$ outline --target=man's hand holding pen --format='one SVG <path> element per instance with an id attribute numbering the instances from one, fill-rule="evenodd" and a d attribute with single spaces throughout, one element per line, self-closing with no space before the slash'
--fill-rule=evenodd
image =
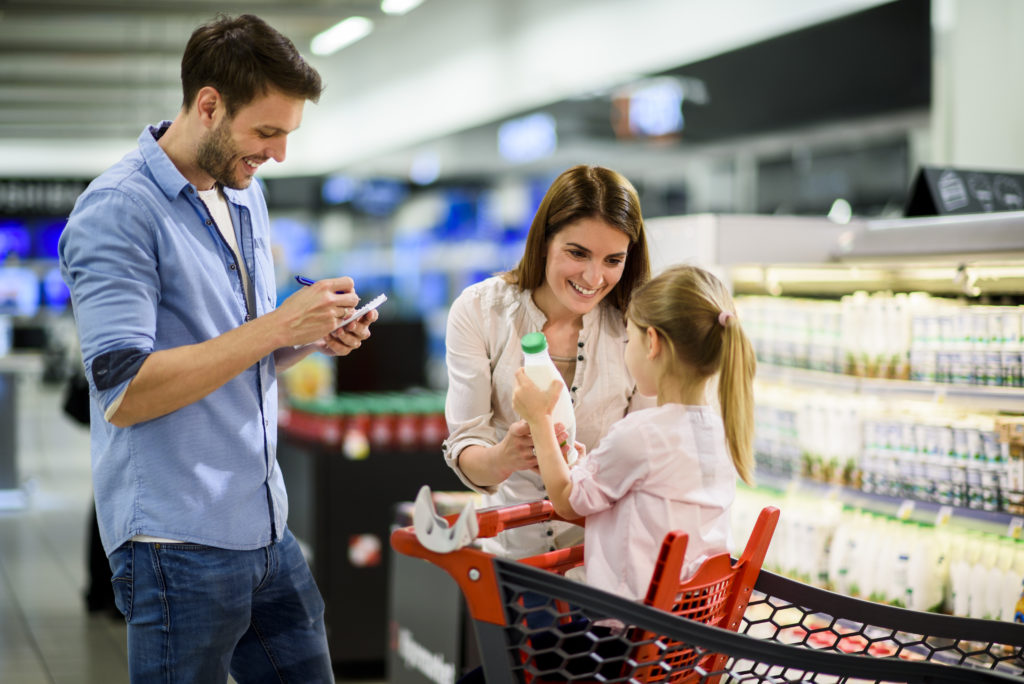
<path id="1" fill-rule="evenodd" d="M 338 325 L 354 312 L 359 302 L 352 279 L 348 277 L 329 278 L 318 281 L 313 281 L 300 276 L 296 278 L 304 287 L 286 299 L 281 308 L 285 308 L 294 302 L 299 315 L 292 319 L 292 330 L 297 334 L 293 346 L 315 345 L 318 350 L 328 355 L 345 356 L 361 345 L 362 341 L 370 336 L 369 326 L 379 317 L 377 311 L 371 311 L 342 327 Z"/>

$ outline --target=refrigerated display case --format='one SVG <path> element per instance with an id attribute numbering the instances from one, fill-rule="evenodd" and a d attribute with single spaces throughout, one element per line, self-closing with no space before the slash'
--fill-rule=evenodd
<path id="1" fill-rule="evenodd" d="M 833 223 L 828 220 L 771 216 L 700 216 L 651 220 L 651 250 L 660 260 L 655 269 L 683 260 L 710 268 L 728 282 L 736 297 L 740 318 L 758 353 L 756 446 L 759 484 L 778 501 L 801 502 L 822 512 L 828 504 L 873 515 L 878 529 L 906 530 L 901 520 L 923 533 L 971 532 L 974 546 L 1001 550 L 997 570 L 1012 580 L 1017 570 L 1013 541 L 1020 538 L 1024 517 L 1024 384 L 1021 372 L 1024 332 L 1024 211 L 996 214 Z M 800 579 L 831 586 L 824 559 Z M 1002 599 L 1001 614 L 971 608 L 971 617 L 1013 618 L 1013 603 Z M 816 531 L 824 554 L 836 528 Z M 953 610 L 948 577 L 943 610 Z M 782 539 L 786 534 L 787 505 L 783 504 Z M 907 600 L 890 592 L 888 602 Z"/>

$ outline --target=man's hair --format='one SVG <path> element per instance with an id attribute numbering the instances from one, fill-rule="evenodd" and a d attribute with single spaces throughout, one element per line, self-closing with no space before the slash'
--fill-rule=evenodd
<path id="1" fill-rule="evenodd" d="M 181 73 L 184 108 L 190 109 L 200 89 L 207 86 L 215 88 L 223 99 L 229 115 L 273 89 L 286 95 L 317 102 L 323 89 L 319 73 L 306 62 L 290 40 L 257 16 L 246 14 L 233 18 L 222 14 L 196 29 L 189 39 L 182 58 Z"/>

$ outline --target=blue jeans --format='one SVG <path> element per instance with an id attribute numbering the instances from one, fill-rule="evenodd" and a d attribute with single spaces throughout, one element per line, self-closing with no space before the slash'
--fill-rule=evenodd
<path id="1" fill-rule="evenodd" d="M 129 666 L 131 682 L 177 682 L 225 684 L 229 671 L 239 684 L 254 682 L 293 682 L 302 684 L 334 681 L 324 625 L 324 603 L 295 538 L 288 530 L 280 541 L 254 551 L 232 551 L 195 544 L 174 544 L 127 542 L 110 555 L 116 606 L 126 616 Z"/>

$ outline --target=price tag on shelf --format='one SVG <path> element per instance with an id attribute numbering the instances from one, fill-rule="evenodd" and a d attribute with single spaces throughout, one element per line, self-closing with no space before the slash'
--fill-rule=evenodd
<path id="1" fill-rule="evenodd" d="M 896 517 L 901 520 L 909 520 L 914 510 L 914 501 L 907 499 L 908 500 L 903 500 L 898 509 Z"/>
<path id="2" fill-rule="evenodd" d="M 1013 517 L 1008 526 L 1007 535 L 1014 539 L 1020 539 L 1022 535 L 1022 528 L 1024 528 L 1024 518 L 1018 517 Z"/>
<path id="3" fill-rule="evenodd" d="M 949 523 L 953 512 L 953 506 L 945 505 L 940 507 L 936 515 L 935 524 L 937 526 L 945 525 Z"/>

